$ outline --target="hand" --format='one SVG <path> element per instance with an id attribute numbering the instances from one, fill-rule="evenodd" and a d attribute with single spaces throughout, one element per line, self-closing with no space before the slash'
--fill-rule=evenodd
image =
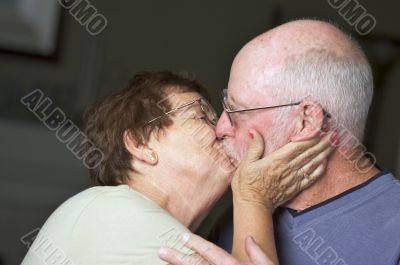
<path id="1" fill-rule="evenodd" d="M 234 175 L 232 182 L 232 186 L 234 202 L 255 203 L 259 203 L 266 207 L 272 211 L 315 182 L 323 173 L 326 167 L 326 160 L 333 149 L 332 143 L 336 133 L 330 133 L 322 138 L 318 137 L 306 141 L 289 143 L 265 157 L 260 159 L 264 151 L 264 143 L 262 137 L 257 131 L 250 130 L 254 137 L 250 142 L 246 153 Z"/>
<path id="2" fill-rule="evenodd" d="M 182 241 L 186 247 L 193 249 L 197 253 L 190 255 L 186 255 L 174 249 L 163 247 L 160 249 L 159 254 L 160 258 L 172 265 L 244 265 L 274 265 L 271 261 L 260 248 L 251 237 L 246 238 L 245 247 L 247 253 L 250 259 L 250 263 L 242 263 L 222 249 L 217 246 L 194 234 L 183 234 Z"/>

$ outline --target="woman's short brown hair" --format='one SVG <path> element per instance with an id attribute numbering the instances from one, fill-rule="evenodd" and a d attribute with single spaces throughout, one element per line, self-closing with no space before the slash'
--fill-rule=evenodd
<path id="1" fill-rule="evenodd" d="M 103 152 L 104 157 L 100 164 L 93 169 L 89 169 L 89 173 L 92 185 L 118 185 L 126 182 L 129 177 L 127 172 L 133 169 L 131 165 L 132 156 L 126 149 L 124 144 L 123 137 L 125 131 L 128 131 L 137 144 L 145 144 L 153 132 L 157 132 L 166 127 L 172 124 L 172 120 L 166 116 L 147 125 L 148 121 L 163 114 L 167 110 L 171 109 L 170 101 L 167 98 L 173 93 L 192 92 L 196 92 L 203 96 L 205 99 L 210 100 L 208 93 L 199 82 L 191 78 L 186 75 L 173 73 L 169 71 L 159 71 L 155 72 L 143 71 L 134 75 L 129 82 L 127 87 L 108 96 L 91 106 L 85 111 L 83 119 L 85 135 L 92 141 L 95 146 Z"/>

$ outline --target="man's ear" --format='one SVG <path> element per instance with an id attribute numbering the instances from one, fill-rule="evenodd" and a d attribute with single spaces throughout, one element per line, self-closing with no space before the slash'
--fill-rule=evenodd
<path id="1" fill-rule="evenodd" d="M 300 114 L 299 123 L 296 127 L 296 134 L 291 137 L 291 141 L 299 141 L 308 140 L 313 138 L 318 135 L 322 131 L 324 120 L 324 111 L 321 105 L 315 101 L 309 100 L 303 100 L 299 106 L 299 110 Z"/>
<path id="2" fill-rule="evenodd" d="M 133 157 L 133 158 L 149 164 L 154 165 L 158 162 L 158 158 L 156 152 L 152 149 L 147 146 L 143 145 L 138 145 L 137 143 L 134 139 L 130 132 L 126 131 L 125 131 L 123 135 L 123 139 L 124 145 L 126 149 Z"/>

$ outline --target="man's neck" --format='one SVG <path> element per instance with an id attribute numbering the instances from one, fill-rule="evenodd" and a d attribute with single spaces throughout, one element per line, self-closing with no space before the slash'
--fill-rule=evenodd
<path id="1" fill-rule="evenodd" d="M 354 162 L 345 159 L 336 151 L 329 160 L 326 172 L 311 186 L 299 194 L 285 205 L 283 206 L 297 211 L 301 211 L 318 204 L 329 199 L 365 182 L 377 174 L 379 170 L 373 166 L 365 172 L 362 172 L 356 168 Z"/>

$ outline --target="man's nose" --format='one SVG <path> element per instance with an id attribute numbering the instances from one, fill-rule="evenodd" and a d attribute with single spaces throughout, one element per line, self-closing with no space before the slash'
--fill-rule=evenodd
<path id="1" fill-rule="evenodd" d="M 223 138 L 227 136 L 233 137 L 234 135 L 234 129 L 231 124 L 228 117 L 226 112 L 224 111 L 221 115 L 215 128 L 215 131 L 217 138 Z"/>

